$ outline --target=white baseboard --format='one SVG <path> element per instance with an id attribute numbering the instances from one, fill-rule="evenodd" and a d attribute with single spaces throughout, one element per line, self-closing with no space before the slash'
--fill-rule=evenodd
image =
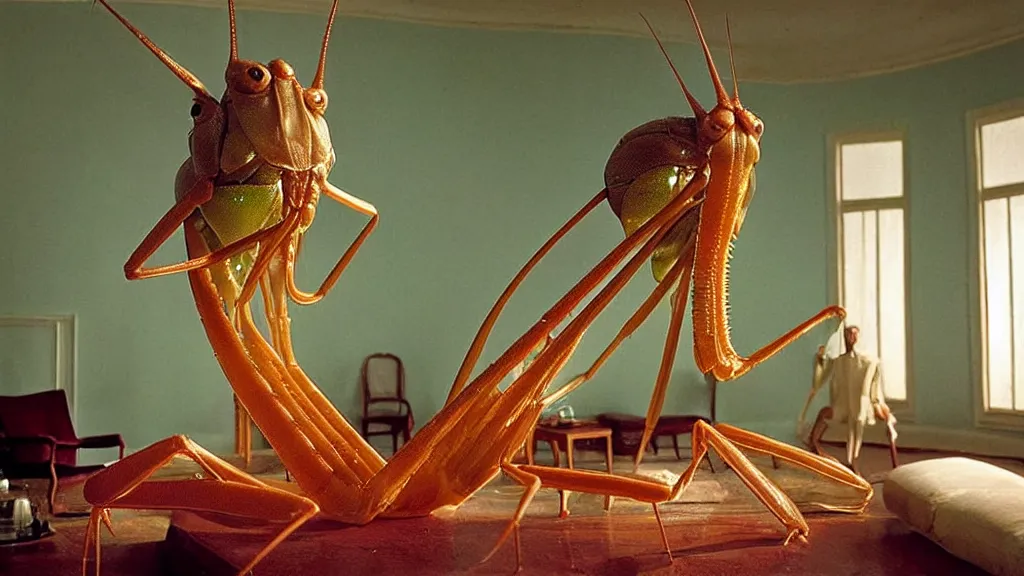
<path id="1" fill-rule="evenodd" d="M 1024 434 L 1018 433 L 991 431 L 980 429 L 955 429 L 909 423 L 903 424 L 897 423 L 896 428 L 898 435 L 896 442 L 898 448 L 910 448 L 941 451 L 961 452 L 981 456 L 1014 458 L 1024 460 Z M 884 426 L 878 424 L 866 428 L 864 434 L 864 444 L 889 445 Z M 822 438 L 825 442 L 836 442 L 845 444 L 847 434 L 845 425 L 830 424 Z"/>

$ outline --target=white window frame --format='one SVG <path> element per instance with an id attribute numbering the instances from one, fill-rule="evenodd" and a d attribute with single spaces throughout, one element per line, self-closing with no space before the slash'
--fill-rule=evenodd
<path id="1" fill-rule="evenodd" d="M 1024 183 L 1011 184 L 984 189 L 981 170 L 982 152 L 981 145 L 981 130 L 983 125 L 1010 119 L 1024 115 L 1024 99 L 1015 99 L 1003 103 L 968 111 L 966 121 L 969 183 L 968 230 L 974 244 L 969 251 L 971 272 L 973 279 L 969 282 L 973 309 L 971 316 L 971 340 L 975 406 L 975 423 L 976 427 L 1010 430 L 1024 430 L 1024 410 L 988 409 L 987 348 L 987 297 L 985 273 L 985 247 L 983 202 L 987 200 L 1024 195 Z"/>
<path id="2" fill-rule="evenodd" d="M 887 404 L 900 421 L 911 423 L 914 419 L 914 368 L 912 346 L 911 284 L 910 265 L 910 189 L 908 163 L 908 142 L 906 129 L 888 129 L 890 130 L 847 132 L 830 135 L 828 139 L 829 160 L 829 195 L 828 210 L 834 233 L 829 259 L 833 264 L 828 275 L 829 294 L 832 301 L 844 306 L 844 240 L 843 217 L 845 213 L 893 209 L 901 209 L 903 216 L 903 245 L 904 316 L 906 399 L 886 399 Z M 841 199 L 842 188 L 841 153 L 842 145 L 892 141 L 899 140 L 902 145 L 903 194 L 899 197 L 846 200 Z M 857 319 L 851 319 L 855 325 Z"/>

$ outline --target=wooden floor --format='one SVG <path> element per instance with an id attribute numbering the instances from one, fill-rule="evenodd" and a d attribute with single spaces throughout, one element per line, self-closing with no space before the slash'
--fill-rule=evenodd
<path id="1" fill-rule="evenodd" d="M 629 500 L 617 499 L 610 514 L 602 510 L 603 499 L 594 495 L 572 494 L 570 518 L 557 519 L 557 492 L 542 489 L 522 522 L 523 574 L 770 574 L 949 575 L 968 576 L 983 574 L 907 528 L 883 508 L 880 482 L 889 468 L 887 449 L 865 446 L 861 470 L 875 485 L 875 496 L 867 511 L 860 515 L 807 514 L 811 532 L 808 542 L 780 546 L 782 526 L 752 497 L 732 471 L 712 473 L 705 464 L 679 501 L 662 506 L 674 562 L 668 562 L 650 508 Z M 350 527 L 315 519 L 285 541 L 256 568 L 259 575 L 352 574 L 511 574 L 516 558 L 511 541 L 486 564 L 479 564 L 496 540 L 518 502 L 522 489 L 500 476 L 457 510 L 445 511 L 423 519 L 379 521 L 365 527 Z M 233 574 L 275 533 L 276 527 L 220 516 L 172 513 L 114 511 L 115 536 L 104 533 L 101 572 L 106 575 Z M 65 575 L 80 573 L 85 518 L 53 518 L 57 534 L 49 539 L 15 548 L 0 547 L 0 574 Z M 800 505 L 825 491 L 841 497 L 843 492 L 789 466 L 774 470 L 769 460 L 755 462 Z M 670 480 L 686 466 L 663 451 L 658 457 L 648 456 L 640 472 Z M 249 471 L 262 476 L 283 478 L 279 463 L 271 453 L 259 453 Z M 61 499 L 71 510 L 87 510 L 79 486 L 65 490 Z M 196 471 L 189 462 L 177 461 L 162 472 L 163 477 L 187 477 Z M 577 467 L 603 468 L 602 454 L 580 453 Z M 902 452 L 901 463 L 944 456 L 934 452 Z M 1024 475 L 1024 467 L 1018 461 L 982 459 Z M 41 495 L 46 482 L 33 484 L 33 492 Z M 618 470 L 630 470 L 629 459 L 621 459 Z"/>

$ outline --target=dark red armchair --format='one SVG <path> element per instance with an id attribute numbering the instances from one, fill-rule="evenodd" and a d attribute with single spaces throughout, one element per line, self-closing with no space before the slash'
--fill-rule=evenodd
<path id="1" fill-rule="evenodd" d="M 125 445 L 120 433 L 80 438 L 75 432 L 64 390 L 52 390 L 21 396 L 0 396 L 0 470 L 9 478 L 50 478 L 48 501 L 53 513 L 59 480 L 81 479 L 104 468 L 104 464 L 79 466 L 77 462 L 77 451 L 83 448 L 119 448 L 119 458 L 123 458 Z"/>
<path id="2" fill-rule="evenodd" d="M 361 373 L 363 404 L 362 433 L 365 438 L 375 435 L 392 435 L 393 452 L 398 452 L 398 434 L 402 435 L 404 444 L 409 441 L 414 424 L 411 406 L 405 398 L 405 375 L 404 366 L 400 358 L 391 353 L 377 353 L 366 357 L 363 363 Z"/>

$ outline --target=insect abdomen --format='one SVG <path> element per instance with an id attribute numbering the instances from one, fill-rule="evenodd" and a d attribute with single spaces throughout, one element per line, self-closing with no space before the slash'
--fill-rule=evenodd
<path id="1" fill-rule="evenodd" d="M 693 118 L 669 117 L 648 122 L 628 132 L 618 143 L 606 164 L 605 181 L 610 205 L 628 236 L 659 212 L 681 191 L 693 176 L 696 170 L 706 162 L 706 151 L 702 156 L 697 145 L 697 128 Z M 695 233 L 700 211 L 692 210 L 674 224 L 673 228 L 658 246 L 652 258 L 652 266 L 655 279 L 660 281 L 677 259 L 688 238 Z"/>

